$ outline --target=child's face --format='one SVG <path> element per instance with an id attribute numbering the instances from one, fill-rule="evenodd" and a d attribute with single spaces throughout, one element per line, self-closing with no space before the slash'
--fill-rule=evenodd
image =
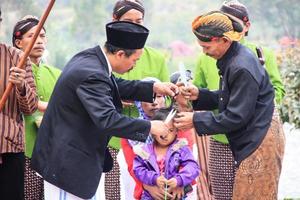
<path id="1" fill-rule="evenodd" d="M 154 139 L 159 145 L 164 146 L 169 146 L 176 138 L 177 134 L 177 130 L 173 125 L 173 121 L 172 121 L 167 125 L 168 127 L 168 133 L 165 137 L 155 136 L 154 135 Z"/>
<path id="2" fill-rule="evenodd" d="M 165 107 L 165 99 L 163 95 L 157 94 L 155 99 L 153 103 L 142 102 L 141 105 L 143 110 L 147 116 L 151 118 L 157 110 L 163 107 Z"/>

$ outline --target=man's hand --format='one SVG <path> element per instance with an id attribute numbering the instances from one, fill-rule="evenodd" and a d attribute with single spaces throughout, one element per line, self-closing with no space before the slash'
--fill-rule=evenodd
<path id="1" fill-rule="evenodd" d="M 180 93 L 178 94 L 182 96 L 186 99 L 191 100 L 197 100 L 199 95 L 199 90 L 196 86 L 191 83 L 190 83 L 186 86 L 185 87 L 183 83 L 177 83 L 176 85 L 178 86 Z"/>
<path id="2" fill-rule="evenodd" d="M 152 197 L 156 200 L 164 200 L 165 198 L 165 190 L 161 188 L 160 188 L 157 186 L 152 186 L 143 184 L 143 188 L 149 192 Z M 167 197 L 168 199 L 172 199 L 175 197 L 169 193 L 167 193 Z"/>
<path id="3" fill-rule="evenodd" d="M 16 67 L 12 67 L 10 70 L 10 72 L 9 81 L 13 83 L 18 89 L 19 91 L 23 92 L 23 91 L 25 88 L 25 81 L 26 71 L 22 69 Z"/>
<path id="4" fill-rule="evenodd" d="M 166 82 L 162 83 L 158 82 L 155 82 L 153 85 L 153 91 L 154 93 L 158 93 L 163 95 L 167 95 L 173 97 L 178 94 L 179 91 L 177 86 L 175 84 Z"/>
<path id="5" fill-rule="evenodd" d="M 194 112 L 181 112 L 177 114 L 174 119 L 174 126 L 179 129 L 182 130 L 186 130 L 194 128 L 193 119 Z"/>
<path id="6" fill-rule="evenodd" d="M 165 137 L 168 133 L 168 129 L 169 131 L 167 124 L 166 125 L 163 121 L 157 120 L 152 120 L 151 122 L 150 120 L 151 126 L 150 132 L 155 138 L 155 136 L 158 137 Z"/>

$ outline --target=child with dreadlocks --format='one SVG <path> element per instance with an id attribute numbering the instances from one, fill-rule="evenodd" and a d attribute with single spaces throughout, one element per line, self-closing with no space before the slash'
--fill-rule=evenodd
<path id="1" fill-rule="evenodd" d="M 135 176 L 133 170 L 133 162 L 136 155 L 133 150 L 135 146 L 140 145 L 148 144 L 153 142 L 153 138 L 149 137 L 145 143 L 132 141 L 125 139 L 121 139 L 122 153 L 118 155 L 118 161 L 121 169 L 121 189 L 125 188 L 122 185 L 126 185 L 126 190 L 121 190 L 121 199 L 131 199 L 133 198 L 138 200 L 141 199 L 141 196 L 144 189 L 148 191 L 155 199 L 162 199 L 165 191 L 155 186 L 151 186 L 146 184 L 142 184 Z M 153 103 L 135 101 L 135 104 L 138 109 L 139 114 L 139 118 L 144 119 L 152 119 L 156 111 L 166 106 L 166 98 L 160 94 L 156 94 L 156 97 Z M 193 135 L 190 130 L 185 131 L 180 131 L 177 136 L 177 138 L 184 138 L 188 141 L 188 145 L 192 151 L 194 143 Z M 144 81 L 150 81 L 159 82 L 159 80 L 153 77 L 148 77 L 141 80 Z M 180 104 L 179 111 L 187 111 L 182 109 L 182 104 Z M 176 102 L 177 103 L 179 98 L 176 98 Z M 179 76 L 176 77 L 176 83 Z M 121 164 L 125 162 L 127 163 L 125 165 Z M 174 105 L 175 101 L 172 101 Z M 170 77 L 171 79 L 175 77 Z M 188 81 L 190 78 L 188 76 Z"/>
<path id="2" fill-rule="evenodd" d="M 196 179 L 200 172 L 199 166 L 194 158 L 191 150 L 188 146 L 188 141 L 184 138 L 177 139 L 177 129 L 174 128 L 172 119 L 170 120 L 167 119 L 171 110 L 175 110 L 171 108 L 163 108 L 156 112 L 152 119 L 165 121 L 168 125 L 169 129 L 167 136 L 163 137 L 153 137 L 153 143 L 137 146 L 133 149 L 136 155 L 133 165 L 133 170 L 137 179 L 147 185 L 155 185 L 165 190 L 165 194 L 171 194 L 176 199 L 184 199 L 187 197 L 187 193 L 191 190 L 191 184 Z M 154 198 L 144 189 L 141 199 L 149 200 Z"/>

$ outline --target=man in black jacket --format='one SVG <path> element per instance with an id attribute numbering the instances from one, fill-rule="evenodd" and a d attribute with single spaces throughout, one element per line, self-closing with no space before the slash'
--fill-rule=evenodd
<path id="1" fill-rule="evenodd" d="M 236 170 L 232 200 L 255 199 L 277 199 L 278 184 L 281 168 L 284 146 L 284 135 L 277 116 L 273 116 L 274 104 L 274 90 L 270 82 L 269 77 L 264 68 L 260 63 L 256 56 L 246 47 L 235 41 L 240 41 L 242 29 L 241 25 L 221 12 L 215 11 L 200 16 L 193 21 L 193 30 L 204 53 L 216 59 L 220 77 L 220 86 L 218 91 L 210 91 L 206 89 L 199 89 L 192 85 L 182 90 L 182 94 L 187 98 L 193 100 L 193 106 L 194 110 L 202 110 L 201 112 L 187 113 L 179 113 L 177 118 L 175 118 L 175 126 L 180 129 L 186 129 L 193 128 L 197 131 L 198 135 L 202 135 L 218 133 L 226 133 L 230 146 L 234 156 Z M 216 114 L 210 111 L 202 111 L 206 110 L 218 109 L 220 113 Z"/>
<path id="2" fill-rule="evenodd" d="M 166 125 L 160 121 L 150 121 L 129 118 L 121 114 L 122 106 L 121 99 L 152 102 L 156 92 L 172 96 L 176 93 L 177 87 L 170 83 L 158 83 L 131 81 L 115 78 L 111 71 L 122 74 L 131 69 L 142 53 L 148 34 L 148 29 L 140 25 L 129 22 L 113 22 L 106 25 L 107 41 L 103 49 L 98 46 L 81 52 L 74 56 L 65 67 L 55 87 L 39 131 L 32 158 L 32 167 L 50 184 L 55 188 L 65 190 L 68 195 L 74 195 L 83 199 L 92 198 L 96 191 L 102 172 L 108 172 L 112 167 L 112 160 L 106 145 L 112 136 L 122 137 L 134 140 L 145 141 L 149 134 L 160 135 L 168 132 Z"/>

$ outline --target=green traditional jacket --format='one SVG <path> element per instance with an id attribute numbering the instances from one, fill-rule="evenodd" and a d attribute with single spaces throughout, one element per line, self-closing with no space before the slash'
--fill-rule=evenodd
<path id="1" fill-rule="evenodd" d="M 166 64 L 166 60 L 162 53 L 155 49 L 150 47 L 145 47 L 143 53 L 140 58 L 137 62 L 135 67 L 130 71 L 122 75 L 118 74 L 114 74 L 118 77 L 128 80 L 140 80 L 147 77 L 154 77 L 162 81 L 163 82 L 169 82 L 169 73 L 168 68 Z M 124 108 L 122 113 L 130 117 L 134 117 L 135 118 L 139 116 L 137 108 L 134 106 L 130 107 L 128 107 Z M 112 138 L 109 143 L 109 146 L 115 149 L 120 149 L 120 138 L 112 137 Z"/>
<path id="2" fill-rule="evenodd" d="M 52 93 L 53 90 L 56 82 L 61 72 L 59 69 L 49 66 L 45 64 L 42 63 L 38 66 L 32 63 L 32 69 L 35 81 L 37 93 L 38 96 L 40 101 L 43 101 L 48 102 Z M 41 112 L 37 111 L 34 114 L 30 115 L 25 115 L 25 155 L 29 158 L 31 158 L 32 153 L 34 145 L 36 140 L 38 128 L 37 121 L 41 118 L 43 114 Z"/>
<path id="3" fill-rule="evenodd" d="M 196 65 L 195 72 L 194 84 L 201 88 L 207 88 L 211 90 L 215 90 L 219 89 L 219 79 L 218 70 L 216 64 L 216 60 L 208 56 L 201 54 L 198 60 Z M 273 86 L 275 90 L 275 99 L 277 104 L 280 104 L 285 94 L 284 86 L 283 85 L 278 68 L 276 60 L 276 56 L 272 50 L 268 48 L 262 47 L 264 58 L 265 56 L 265 64 L 266 70 L 269 76 Z M 212 136 L 215 140 L 225 144 L 229 144 L 225 134 L 218 134 Z M 252 43 L 248 42 L 244 39 L 239 42 L 244 45 L 250 49 L 256 54 L 256 47 L 259 47 Z"/>

